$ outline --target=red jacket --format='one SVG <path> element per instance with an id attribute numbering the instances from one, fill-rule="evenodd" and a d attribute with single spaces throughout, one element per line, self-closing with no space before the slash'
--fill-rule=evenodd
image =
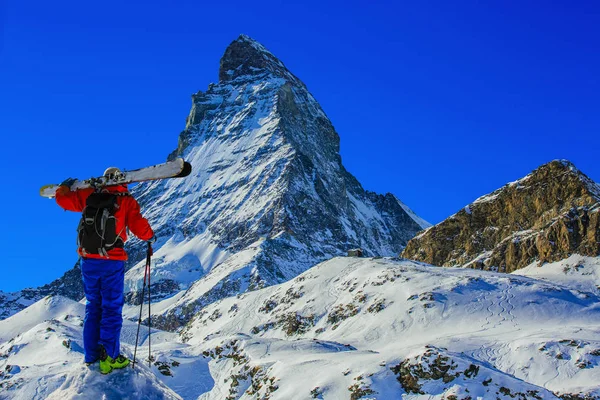
<path id="1" fill-rule="evenodd" d="M 131 196 L 117 196 L 117 203 L 119 207 L 115 213 L 116 223 L 116 229 L 124 243 L 127 239 L 127 233 L 125 228 L 127 228 L 136 236 L 140 239 L 145 241 L 150 239 L 155 235 L 148 222 L 140 213 L 140 207 L 137 201 Z M 82 212 L 86 205 L 86 200 L 90 194 L 95 193 L 93 188 L 80 189 L 72 191 L 66 186 L 60 186 L 56 193 L 55 199 L 58 205 L 66 210 L 77 212 Z M 97 254 L 85 254 L 86 258 L 121 260 L 127 260 L 127 255 L 124 249 L 120 248 L 114 248 L 109 251 L 107 257 Z M 124 185 L 119 186 L 109 186 L 103 189 L 111 193 L 127 193 L 129 189 Z M 78 253 L 83 256 L 82 249 L 78 248 Z"/>

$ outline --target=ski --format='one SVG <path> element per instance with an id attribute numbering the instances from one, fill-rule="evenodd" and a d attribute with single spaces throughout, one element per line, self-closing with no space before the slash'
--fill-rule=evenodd
<path id="1" fill-rule="evenodd" d="M 181 158 L 177 158 L 165 163 L 130 171 L 123 171 L 117 176 L 111 179 L 104 177 L 92 178 L 84 180 L 76 180 L 70 187 L 71 190 L 93 187 L 100 188 L 105 186 L 118 185 L 162 179 L 186 177 L 191 173 L 192 168 L 190 164 Z M 44 185 L 40 190 L 41 197 L 51 198 L 55 197 L 56 191 L 60 185 L 56 184 Z"/>

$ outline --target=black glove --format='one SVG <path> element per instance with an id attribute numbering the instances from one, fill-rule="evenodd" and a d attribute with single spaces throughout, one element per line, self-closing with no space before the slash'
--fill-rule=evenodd
<path id="1" fill-rule="evenodd" d="M 157 239 L 156 240 L 156 236 L 151 236 L 153 237 L 146 241 L 150 244 L 154 244 L 155 243 Z"/>
<path id="2" fill-rule="evenodd" d="M 70 188 L 77 180 L 76 178 L 68 178 L 59 185 L 63 186 L 66 186 Z"/>

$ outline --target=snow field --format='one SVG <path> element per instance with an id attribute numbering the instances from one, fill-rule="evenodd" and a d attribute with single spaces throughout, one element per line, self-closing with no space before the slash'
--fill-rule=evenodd
<path id="1" fill-rule="evenodd" d="M 86 367 L 82 364 L 81 331 L 83 305 L 60 297 L 46 298 L 0 324 L 0 371 L 8 371 L 1 378 L 0 399 L 83 398 L 83 393 L 106 398 L 121 398 L 244 399 L 330 399 L 359 398 L 368 399 L 419 398 L 442 399 L 452 395 L 477 399 L 537 398 L 550 399 L 562 394 L 600 395 L 600 304 L 597 294 L 581 290 L 579 278 L 563 273 L 567 279 L 557 284 L 547 280 L 466 269 L 439 268 L 407 260 L 339 257 L 318 265 L 286 283 L 227 298 L 205 307 L 179 334 L 155 331 L 152 338 L 154 362 L 150 371 L 147 365 L 147 328 L 142 326 L 138 369 L 113 372 L 108 378 L 100 376 L 97 366 Z M 546 272 L 550 277 L 577 261 L 578 271 L 588 273 L 598 262 L 598 258 L 567 259 L 562 267 L 553 264 Z M 124 354 L 132 356 L 136 325 L 126 321 L 122 336 Z"/>
<path id="2" fill-rule="evenodd" d="M 205 308 L 181 334 L 189 343 L 205 347 L 222 347 L 236 339 L 245 349 L 250 362 L 265 366 L 279 387 L 286 390 L 273 392 L 271 398 L 287 399 L 286 393 L 307 393 L 318 385 L 324 398 L 338 398 L 356 384 L 368 386 L 376 398 L 396 398 L 403 392 L 390 369 L 408 357 L 423 354 L 431 344 L 460 365 L 470 362 L 489 375 L 477 385 L 469 378 L 455 379 L 452 387 L 433 380 L 426 381 L 427 393 L 439 393 L 438 399 L 455 392 L 465 394 L 489 379 L 493 382 L 480 396 L 512 396 L 498 391 L 503 387 L 510 389 L 512 394 L 537 391 L 542 398 L 554 398 L 553 393 L 600 393 L 600 357 L 600 305 L 595 294 L 534 279 L 474 270 L 437 268 L 405 260 L 337 258 L 317 266 L 288 283 L 223 300 Z M 217 356 L 217 363 L 224 363 L 217 371 L 222 375 L 228 361 L 220 361 Z M 202 398 L 219 398 L 215 391 Z"/>

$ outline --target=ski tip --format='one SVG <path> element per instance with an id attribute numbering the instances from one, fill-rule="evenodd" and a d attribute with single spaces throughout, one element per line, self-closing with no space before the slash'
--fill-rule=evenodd
<path id="1" fill-rule="evenodd" d="M 192 170 L 192 165 L 188 162 L 184 162 L 184 165 L 182 171 L 175 177 L 185 177 L 191 174 Z"/>
<path id="2" fill-rule="evenodd" d="M 40 194 L 42 197 L 49 198 L 51 199 L 55 197 L 56 191 L 59 185 L 53 184 L 49 184 L 51 185 L 46 185 L 40 188 Z"/>

